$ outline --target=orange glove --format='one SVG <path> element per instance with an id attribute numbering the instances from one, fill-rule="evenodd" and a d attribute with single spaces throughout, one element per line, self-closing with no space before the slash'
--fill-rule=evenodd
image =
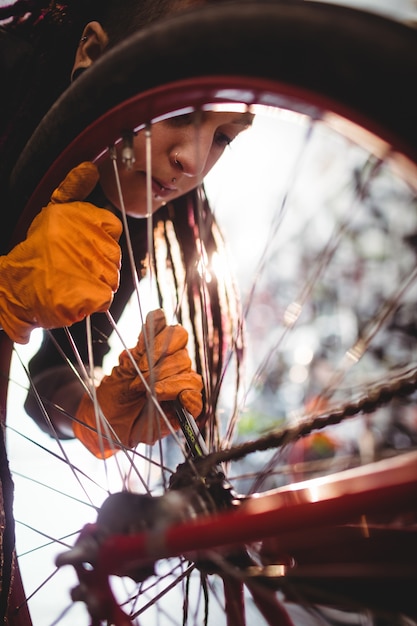
<path id="1" fill-rule="evenodd" d="M 36 327 L 53 328 L 70 325 L 97 311 L 104 311 L 108 309 L 119 283 L 120 253 L 118 242 L 122 229 L 121 221 L 109 211 L 80 200 L 86 198 L 96 185 L 99 177 L 96 165 L 86 162 L 73 169 L 52 195 L 50 203 L 36 217 L 29 228 L 26 239 L 15 247 L 7 256 L 0 257 L 0 324 L 12 340 L 21 343 L 28 343 L 31 331 Z"/>
<path id="2" fill-rule="evenodd" d="M 188 333 L 181 325 L 167 326 L 165 316 L 162 310 L 157 310 L 148 314 L 137 344 L 130 352 L 143 376 L 157 398 L 174 429 L 179 429 L 172 407 L 164 402 L 179 398 L 182 404 L 194 417 L 198 417 L 202 410 L 202 397 L 201 393 L 203 386 L 201 376 L 192 370 L 187 348 Z M 171 432 L 148 396 L 147 390 L 131 360 L 127 351 L 123 351 L 119 358 L 119 365 L 114 367 L 111 374 L 103 378 L 96 390 L 98 405 L 122 444 L 130 448 L 141 442 L 151 444 Z M 73 428 L 75 436 L 94 454 L 99 457 L 108 457 L 116 451 L 109 440 L 103 439 L 101 449 L 96 430 L 96 418 L 94 406 L 89 395 L 84 394 L 76 414 L 76 419 L 92 428 L 87 428 L 78 422 L 74 422 Z"/>

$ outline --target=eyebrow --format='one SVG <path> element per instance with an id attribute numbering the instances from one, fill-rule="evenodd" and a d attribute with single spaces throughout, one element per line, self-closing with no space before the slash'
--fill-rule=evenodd
<path id="1" fill-rule="evenodd" d="M 245 126 L 251 126 L 255 115 L 248 112 L 246 113 L 239 114 L 239 116 L 232 120 L 232 124 L 237 124 Z"/>

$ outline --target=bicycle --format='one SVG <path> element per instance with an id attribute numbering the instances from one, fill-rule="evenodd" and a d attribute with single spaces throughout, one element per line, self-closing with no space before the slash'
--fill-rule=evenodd
<path id="1" fill-rule="evenodd" d="M 206 440 L 213 452 L 186 465 L 185 481 L 194 507 L 221 508 L 214 495 L 220 479 L 220 492 L 227 501 L 226 509 L 166 528 L 107 540 L 93 556 L 93 567 L 86 567 L 90 554 L 76 555 L 70 549 L 65 559 L 74 564 L 89 593 L 75 592 L 88 603 L 94 625 L 107 618 L 119 626 L 141 618 L 148 603 L 146 594 L 164 595 L 145 588 L 155 562 L 161 560 L 168 579 L 185 581 L 184 619 L 204 622 L 208 595 L 217 598 L 216 578 L 224 582 L 227 624 L 245 623 L 240 601 L 245 585 L 267 624 L 292 623 L 281 598 L 284 593 L 291 606 L 311 604 L 311 619 L 330 622 L 322 605 L 359 611 L 362 606 L 378 615 L 406 615 L 400 619 L 416 620 L 415 602 L 406 587 L 416 581 L 415 497 L 417 489 L 412 410 L 416 379 L 414 356 L 412 304 L 415 255 L 413 247 L 416 145 L 414 77 L 417 41 L 414 30 L 369 14 L 314 2 L 244 2 L 199 10 L 152 28 L 110 53 L 89 77 L 80 77 L 40 127 L 15 170 L 15 203 L 26 208 L 20 227 L 22 232 L 68 169 L 82 160 L 102 159 L 129 127 L 137 132 L 163 117 L 198 110 L 222 108 L 255 111 L 259 126 L 267 118 L 266 134 L 281 137 L 289 122 L 295 147 L 291 169 L 284 160 L 295 188 L 273 190 L 280 203 L 268 207 L 272 221 L 264 228 L 268 247 L 258 246 L 254 280 L 242 295 L 245 323 L 252 334 L 264 331 L 249 356 L 260 357 L 248 374 L 248 390 L 235 397 L 231 364 L 221 373 L 226 395 L 219 400 L 223 411 L 239 418 L 241 446 L 231 446 L 237 425 L 220 424 L 221 433 Z M 355 414 L 370 415 L 394 428 L 392 449 L 359 450 L 344 457 L 334 444 L 338 423 Z M 311 184 L 318 171 L 304 166 L 299 155 L 306 148 L 314 154 L 313 136 L 319 139 L 318 151 L 326 150 L 327 166 L 340 176 L 327 192 L 324 220 L 311 193 L 307 214 L 300 209 L 299 188 Z M 132 596 L 129 610 L 116 608 L 106 580 L 111 573 L 133 573 L 139 580 L 140 597 Z M 260 457 L 256 482 L 224 477 L 215 470 L 222 463 L 222 471 L 248 453 Z M 295 247 L 296 226 L 287 217 L 292 212 L 299 216 L 298 230 L 304 236 L 298 264 L 284 266 L 279 257 Z M 321 459 L 303 462 L 308 452 L 290 443 L 304 440 L 330 447 Z M 263 429 L 281 423 L 282 429 L 246 442 L 246 433 L 264 413 Z M 164 449 L 131 454 L 147 473 Z M 197 597 L 198 618 L 189 606 L 194 573 L 205 600 Z M 139 74 L 139 58 L 156 58 L 152 75 Z M 382 459 L 364 468 L 353 468 L 366 453 Z M 402 542 L 381 560 L 388 535 Z M 390 459 L 400 435 L 409 453 Z M 209 482 L 209 496 L 198 493 L 195 474 Z M 238 365 L 240 348 L 237 334 L 229 363 Z M 352 400 L 351 391 L 364 376 L 364 387 Z M 96 592 L 107 614 L 95 614 Z M 90 545 L 87 525 L 77 546 Z M 311 434 L 326 426 L 329 435 L 316 440 Z M 252 221 L 239 214 L 240 224 L 251 232 Z M 156 504 L 162 484 L 152 476 Z M 208 280 L 211 266 L 198 265 L 203 278 Z M 364 229 L 373 234 L 372 246 L 360 236 Z M 118 89 L 107 83 L 108 75 L 118 75 Z M 381 282 L 381 274 L 388 274 L 395 289 Z M 393 101 L 386 97 L 387 83 L 398 97 Z M 347 201 L 338 199 L 341 186 L 348 189 Z M 2 336 L 4 361 L 11 348 Z M 324 476 L 301 482 L 310 472 Z M 120 482 L 123 487 L 131 470 L 125 469 Z M 297 283 L 299 272 L 308 274 L 307 281 Z M 267 333 L 258 322 L 271 319 Z M 336 341 L 332 333 L 340 327 L 343 335 Z M 345 173 L 347 160 L 353 163 L 353 172 Z M 349 148 L 337 161 L 339 146 Z M 332 274 L 340 271 L 344 288 Z M 173 470 L 170 481 L 184 478 Z M 157 619 L 168 620 L 166 607 Z M 266 182 L 276 176 L 272 167 Z M 184 459 L 174 455 L 174 466 Z M 397 216 L 392 217 L 393 197 Z M 359 200 L 368 212 L 356 207 Z M 99 103 L 94 96 L 100 86 Z"/>

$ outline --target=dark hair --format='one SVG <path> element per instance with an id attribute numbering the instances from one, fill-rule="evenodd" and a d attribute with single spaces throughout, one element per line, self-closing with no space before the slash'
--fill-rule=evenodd
<path id="1" fill-rule="evenodd" d="M 54 58 L 61 56 L 60 61 L 67 65 L 73 61 L 74 53 L 84 27 L 90 21 L 99 21 L 109 36 L 109 47 L 113 46 L 129 35 L 164 17 L 171 12 L 200 4 L 205 4 L 216 0 L 68 0 L 64 2 L 52 1 L 48 3 L 43 0 L 19 0 L 15 3 L 0 7 L 0 22 L 4 28 L 31 42 L 44 57 L 50 51 Z M 59 49 L 60 55 L 56 54 Z"/>
<path id="2" fill-rule="evenodd" d="M 145 27 L 175 10 L 198 4 L 204 4 L 213 0 L 69 0 L 65 2 L 38 0 L 17 0 L 15 3 L 0 7 L 0 28 L 31 45 L 33 49 L 33 60 L 37 62 L 31 75 L 33 86 L 30 98 L 35 107 L 34 116 L 38 105 L 45 113 L 68 85 L 75 54 L 84 26 L 91 21 L 99 21 L 109 36 L 109 47 L 113 46 L 130 34 Z"/>

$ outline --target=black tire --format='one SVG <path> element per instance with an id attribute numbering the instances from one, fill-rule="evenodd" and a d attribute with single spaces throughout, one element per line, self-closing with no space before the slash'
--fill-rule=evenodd
<path id="1" fill-rule="evenodd" d="M 413 160 L 417 160 L 417 92 L 416 88 L 417 31 L 403 24 L 372 14 L 326 3 L 277 0 L 232 2 L 217 6 L 207 6 L 167 20 L 133 36 L 104 55 L 94 66 L 71 85 L 45 117 L 27 145 L 13 172 L 11 183 L 16 210 L 21 212 L 40 179 L 73 139 L 100 116 L 137 94 L 177 81 L 207 76 L 236 77 L 250 77 L 276 82 L 282 90 L 284 104 L 287 95 L 306 96 L 307 105 L 319 105 L 352 118 L 402 150 Z M 73 159 L 94 158 L 88 151 L 75 155 Z M 77 163 L 69 161 L 68 169 Z"/>

